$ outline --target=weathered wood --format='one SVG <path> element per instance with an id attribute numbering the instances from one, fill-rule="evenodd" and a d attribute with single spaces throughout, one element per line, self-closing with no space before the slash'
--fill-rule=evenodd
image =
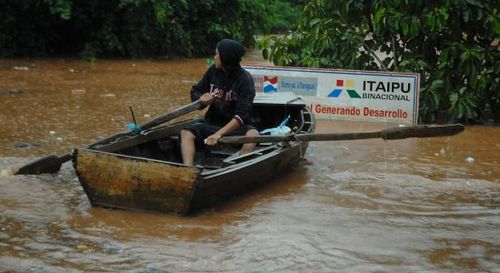
<path id="1" fill-rule="evenodd" d="M 54 173 L 59 171 L 62 164 L 63 163 L 71 159 L 72 155 L 69 153 L 61 156 L 51 155 L 41 158 L 21 167 L 21 168 L 17 170 L 16 175 L 21 174 L 35 174 L 50 173 Z"/>
<path id="2" fill-rule="evenodd" d="M 193 193 L 199 180 L 199 169 L 178 164 L 168 164 L 148 159 L 123 156 L 85 149 L 80 149 L 75 151 L 74 165 L 82 186 L 93 206 L 139 210 L 153 210 L 184 215 L 188 213 Z"/>
<path id="3" fill-rule="evenodd" d="M 142 134 L 131 137 L 120 141 L 108 143 L 90 147 L 91 148 L 96 149 L 100 151 L 113 151 L 125 149 L 152 141 L 170 136 L 177 135 L 182 128 L 186 126 L 186 122 L 180 123 L 164 127 L 165 128 L 159 128 L 149 132 L 148 134 Z"/>
<path id="4" fill-rule="evenodd" d="M 347 140 L 352 140 L 376 138 L 381 138 L 385 140 L 390 140 L 410 138 L 437 137 L 456 135 L 464 130 L 464 126 L 461 124 L 452 124 L 448 125 L 426 125 L 390 128 L 379 131 L 371 132 L 345 133 L 303 134 L 279 135 L 244 136 L 236 136 L 224 137 L 218 141 L 219 143 L 232 144 L 255 143 L 277 142 L 300 141 L 324 141 Z"/>
<path id="5" fill-rule="evenodd" d="M 184 115 L 194 111 L 200 109 L 205 105 L 199 100 L 196 101 L 189 104 L 174 110 L 170 112 L 160 116 L 139 125 L 139 126 L 142 130 L 151 128 L 158 125 L 168 121 Z"/>

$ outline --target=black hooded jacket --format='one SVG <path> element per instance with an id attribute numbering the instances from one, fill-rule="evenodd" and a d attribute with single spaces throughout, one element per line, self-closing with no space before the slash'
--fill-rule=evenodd
<path id="1" fill-rule="evenodd" d="M 197 84 L 192 87 L 191 94 L 192 102 L 198 99 L 205 93 L 211 93 L 215 98 L 206 113 L 205 118 L 206 122 L 213 125 L 224 126 L 234 117 L 241 125 L 250 123 L 252 112 L 252 106 L 255 95 L 255 90 L 253 77 L 244 69 L 240 65 L 241 58 L 244 54 L 245 50 L 241 44 L 233 40 L 225 39 L 218 43 L 217 47 L 223 69 L 217 69 L 214 64 L 207 70 L 203 77 Z"/>

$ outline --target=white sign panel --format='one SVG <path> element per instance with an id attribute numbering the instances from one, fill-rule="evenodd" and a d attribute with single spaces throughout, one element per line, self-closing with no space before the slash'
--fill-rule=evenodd
<path id="1" fill-rule="evenodd" d="M 417 124 L 418 116 L 419 74 L 411 73 L 343 70 L 315 69 L 287 67 L 245 66 L 244 68 L 254 76 L 256 91 L 265 93 L 282 92 L 292 92 L 304 99 L 316 117 L 323 118 L 341 120 L 386 122 L 402 124 Z"/>

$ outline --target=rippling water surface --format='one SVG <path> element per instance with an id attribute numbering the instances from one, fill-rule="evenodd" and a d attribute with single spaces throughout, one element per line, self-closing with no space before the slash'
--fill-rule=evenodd
<path id="1" fill-rule="evenodd" d="M 123 129 L 123 125 L 131 121 L 129 106 L 133 108 L 138 120 L 142 121 L 187 103 L 190 86 L 200 78 L 207 66 L 203 59 L 166 61 L 101 61 L 91 64 L 76 60 L 0 60 L 0 272 L 500 272 L 500 127 L 469 126 L 462 134 L 452 137 L 390 141 L 366 140 L 311 143 L 305 158 L 298 167 L 268 186 L 209 210 L 187 217 L 92 208 L 78 182 L 70 164 L 64 164 L 60 172 L 54 175 L 12 176 L 14 170 L 34 158 L 53 153 L 61 154 Z M 391 126 L 386 124 L 319 121 L 318 132 L 350 132 L 376 130 Z M 244 61 L 250 64 L 263 64 L 257 57 L 251 56 Z"/>

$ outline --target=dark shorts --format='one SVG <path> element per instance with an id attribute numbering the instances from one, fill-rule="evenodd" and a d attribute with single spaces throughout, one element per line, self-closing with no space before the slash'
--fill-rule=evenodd
<path id="1" fill-rule="evenodd" d="M 199 150 L 203 148 L 204 144 L 204 139 L 213 134 L 217 132 L 222 127 L 202 122 L 198 122 L 188 126 L 182 129 L 187 130 L 194 134 L 196 138 L 195 141 L 196 149 Z M 244 125 L 235 130 L 226 136 L 236 136 L 245 135 L 247 131 L 253 129 L 257 129 L 253 126 L 248 124 L 244 124 Z"/>

